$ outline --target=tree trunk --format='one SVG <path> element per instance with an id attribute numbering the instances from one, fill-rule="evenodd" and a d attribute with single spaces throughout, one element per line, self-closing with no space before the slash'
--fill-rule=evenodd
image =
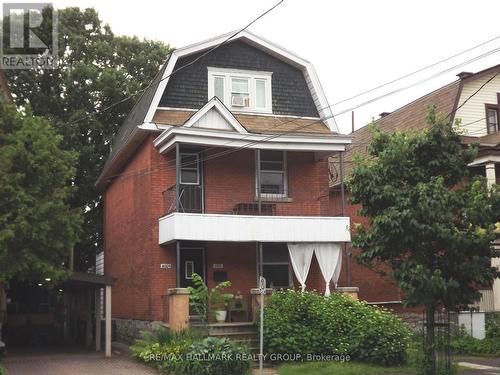
<path id="1" fill-rule="evenodd" d="M 425 348 L 425 375 L 435 375 L 436 373 L 435 333 L 435 313 L 436 309 L 434 305 L 428 305 L 426 308 L 426 320 L 425 324 L 426 328 L 425 343 L 424 350 Z"/>

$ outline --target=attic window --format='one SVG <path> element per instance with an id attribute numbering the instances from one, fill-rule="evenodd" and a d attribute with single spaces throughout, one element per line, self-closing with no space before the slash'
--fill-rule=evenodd
<path id="1" fill-rule="evenodd" d="M 272 73 L 268 72 L 227 69 L 224 68 L 214 68 L 208 67 L 208 100 L 216 96 L 232 111 L 272 113 L 271 82 Z"/>

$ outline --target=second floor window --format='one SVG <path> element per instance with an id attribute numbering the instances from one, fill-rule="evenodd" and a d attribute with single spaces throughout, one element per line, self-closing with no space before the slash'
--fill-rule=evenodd
<path id="1" fill-rule="evenodd" d="M 286 197 L 287 193 L 286 168 L 286 152 L 282 151 L 261 150 L 260 155 L 260 192 L 262 196 Z"/>
<path id="2" fill-rule="evenodd" d="M 491 134 L 499 131 L 499 118 L 498 107 L 494 106 L 487 105 L 486 108 L 487 133 Z"/>
<path id="3" fill-rule="evenodd" d="M 272 73 L 268 72 L 252 71 L 208 67 L 208 100 L 216 96 L 232 111 L 252 112 L 263 113 L 272 113 L 272 96 L 271 79 Z"/>

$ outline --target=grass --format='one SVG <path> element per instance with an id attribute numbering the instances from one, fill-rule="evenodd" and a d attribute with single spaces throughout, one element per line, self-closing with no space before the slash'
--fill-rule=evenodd
<path id="1" fill-rule="evenodd" d="M 281 375 L 300 375 L 304 374 L 325 375 L 357 375 L 361 374 L 366 375 L 376 375 L 391 374 L 408 375 L 416 373 L 411 367 L 407 366 L 385 367 L 361 363 L 347 362 L 309 362 L 311 363 L 291 364 L 284 364 L 278 368 L 278 373 Z"/>

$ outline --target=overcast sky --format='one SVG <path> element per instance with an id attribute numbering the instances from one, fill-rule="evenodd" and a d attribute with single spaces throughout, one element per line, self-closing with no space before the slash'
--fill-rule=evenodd
<path id="1" fill-rule="evenodd" d="M 500 0 L 452 1 L 445 0 L 393 1 L 386 0 L 370 1 L 352 0 L 346 1 L 286 0 L 280 6 L 253 25 L 249 30 L 294 52 L 314 64 L 330 104 L 367 90 L 450 56 L 500 35 L 499 21 Z M 222 0 L 142 1 L 54 0 L 57 9 L 70 6 L 94 7 L 104 22 L 110 25 L 115 34 L 135 35 L 142 38 L 162 40 L 174 47 L 179 47 L 240 28 L 278 1 L 276 0 Z M 439 87 L 456 79 L 456 74 L 462 71 L 477 71 L 500 63 L 500 51 L 488 57 L 455 69 L 430 81 L 355 110 L 355 124 L 357 129 L 385 111 L 391 111 Z M 500 46 L 500 38 L 493 42 L 410 78 L 348 102 L 333 107 L 333 112 L 338 113 L 375 97 L 426 78 Z M 349 133 L 351 128 L 351 113 L 335 117 L 342 133 Z"/>

